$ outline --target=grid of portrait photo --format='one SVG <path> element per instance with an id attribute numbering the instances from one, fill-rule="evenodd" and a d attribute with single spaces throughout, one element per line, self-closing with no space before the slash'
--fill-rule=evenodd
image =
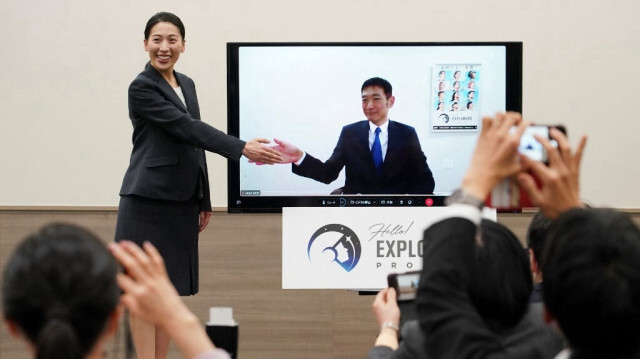
<path id="1" fill-rule="evenodd" d="M 478 106 L 480 91 L 479 81 L 481 72 L 479 64 L 446 64 L 434 66 L 432 85 L 432 127 L 433 131 L 470 131 L 478 129 L 479 121 L 478 117 L 479 110 Z"/>
<path id="2" fill-rule="evenodd" d="M 436 94 L 433 105 L 434 110 L 441 112 L 450 111 L 472 111 L 478 102 L 479 94 L 479 84 L 480 71 L 477 69 L 478 65 L 439 65 L 437 72 L 437 78 L 435 82 L 435 92 Z"/>

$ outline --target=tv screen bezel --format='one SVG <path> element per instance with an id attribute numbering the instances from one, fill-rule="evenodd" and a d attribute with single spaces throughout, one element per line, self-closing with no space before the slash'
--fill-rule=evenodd
<path id="1" fill-rule="evenodd" d="M 511 111 L 522 112 L 522 78 L 523 42 L 506 41 L 499 42 L 231 42 L 227 43 L 227 134 L 240 137 L 239 88 L 239 51 L 241 47 L 352 47 L 375 46 L 393 47 L 412 46 L 505 46 L 505 88 L 506 92 L 505 105 L 505 111 Z M 356 198 L 367 207 L 372 205 L 368 200 L 373 200 L 377 206 L 377 200 L 388 197 L 394 199 L 397 206 L 401 199 L 405 200 L 402 205 L 406 207 L 407 201 L 411 200 L 411 205 L 424 206 L 427 198 L 431 206 L 442 206 L 447 196 L 439 195 L 420 195 L 400 196 L 368 195 L 286 196 L 240 196 L 240 166 L 238 161 L 229 160 L 227 168 L 227 209 L 229 213 L 280 213 L 283 207 L 313 207 L 321 205 L 321 201 L 331 201 L 329 206 L 349 206 L 355 204 L 349 204 Z"/>

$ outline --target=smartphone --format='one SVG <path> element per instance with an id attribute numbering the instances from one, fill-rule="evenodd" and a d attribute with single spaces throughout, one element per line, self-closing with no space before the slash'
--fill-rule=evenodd
<path id="1" fill-rule="evenodd" d="M 548 159 L 546 151 L 542 144 L 535 139 L 534 134 L 546 139 L 550 139 L 549 132 L 549 126 L 543 126 L 533 125 L 528 127 L 522 135 L 518 149 L 519 152 L 535 161 L 547 163 Z"/>
<path id="2" fill-rule="evenodd" d="M 388 274 L 387 279 L 389 287 L 391 287 L 395 289 L 397 296 L 397 301 L 409 301 L 415 299 L 418 286 L 420 279 L 421 271 L 410 271 L 402 273 L 394 273 Z"/>
<path id="3" fill-rule="evenodd" d="M 487 201 L 487 206 L 496 208 L 499 212 L 520 212 L 523 207 L 532 207 L 534 206 L 528 197 L 525 191 L 520 188 L 515 178 L 507 178 L 497 185 L 492 191 Z M 543 125 L 533 125 L 528 127 L 522 135 L 518 151 L 524 155 L 534 160 L 548 164 L 548 157 L 546 151 L 540 142 L 535 139 L 534 135 L 544 138 L 549 139 L 552 145 L 557 145 L 554 140 L 550 138 L 549 129 L 554 127 L 566 135 L 566 128 L 562 125 L 555 125 L 551 126 Z M 538 179 L 534 176 L 536 183 L 540 185 Z M 514 126 L 513 131 L 516 131 Z"/>

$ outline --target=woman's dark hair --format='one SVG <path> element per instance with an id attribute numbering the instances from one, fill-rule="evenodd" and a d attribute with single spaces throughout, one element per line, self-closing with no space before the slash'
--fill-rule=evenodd
<path id="1" fill-rule="evenodd" d="M 104 245 L 94 234 L 73 225 L 63 224 L 51 224 L 26 238 L 17 248 L 9 260 L 4 271 L 2 287 L 2 301 L 5 318 L 15 323 L 36 349 L 36 357 L 40 359 L 53 358 L 83 358 L 90 352 L 99 336 L 104 332 L 109 317 L 117 306 L 120 294 L 116 281 L 117 265 L 115 260 Z"/>
<path id="2" fill-rule="evenodd" d="M 145 39 L 149 39 L 151 28 L 157 24 L 161 22 L 168 22 L 174 25 L 179 29 L 181 36 L 184 41 L 185 37 L 185 28 L 182 22 L 179 17 L 171 13 L 167 12 L 158 12 L 149 19 L 145 27 L 144 33 Z"/>

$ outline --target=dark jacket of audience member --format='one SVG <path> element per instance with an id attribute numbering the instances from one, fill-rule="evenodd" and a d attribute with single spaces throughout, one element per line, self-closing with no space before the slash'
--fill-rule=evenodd
<path id="1" fill-rule="evenodd" d="M 422 330 L 426 333 L 425 346 L 426 358 L 489 358 L 531 358 L 551 358 L 562 349 L 562 340 L 547 328 L 540 328 L 544 334 L 518 341 L 518 345 L 509 344 L 508 338 L 527 310 L 532 287 L 532 280 L 528 257 L 525 250 L 512 232 L 500 224 L 483 220 L 481 236 L 474 223 L 464 218 L 449 218 L 433 225 L 424 232 L 424 265 L 416 301 Z"/>

